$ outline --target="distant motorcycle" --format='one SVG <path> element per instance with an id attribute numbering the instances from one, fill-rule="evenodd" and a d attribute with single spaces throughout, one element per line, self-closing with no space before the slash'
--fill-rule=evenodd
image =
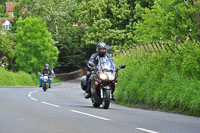
<path id="1" fill-rule="evenodd" d="M 48 74 L 44 74 L 43 77 L 42 83 L 42 87 L 43 91 L 46 91 L 48 89 L 49 85 L 49 78 Z"/>
<path id="2" fill-rule="evenodd" d="M 105 109 L 108 109 L 110 104 L 110 98 L 111 90 L 117 85 L 116 80 L 118 76 L 118 71 L 121 69 L 123 69 L 127 66 L 123 65 L 120 65 L 118 69 L 117 67 L 112 59 L 112 58 L 105 57 L 101 57 L 100 59 L 99 57 L 99 61 L 96 68 L 94 64 L 88 64 L 93 67 L 91 78 L 92 79 L 90 87 L 91 87 L 91 97 L 92 103 L 94 107 L 99 107 L 102 103 L 102 107 Z M 81 84 L 82 90 L 86 91 L 87 87 L 87 85 L 86 76 L 83 76 L 81 82 Z"/>

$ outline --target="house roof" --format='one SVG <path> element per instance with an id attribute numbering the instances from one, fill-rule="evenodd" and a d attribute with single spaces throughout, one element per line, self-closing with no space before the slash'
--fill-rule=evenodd
<path id="1" fill-rule="evenodd" d="M 13 12 L 13 7 L 14 7 L 19 3 L 7 2 L 6 3 L 6 12 Z"/>
<path id="2" fill-rule="evenodd" d="M 11 21 L 14 19 L 12 18 L 0 17 L 0 24 L 4 23 L 6 20 Z"/>

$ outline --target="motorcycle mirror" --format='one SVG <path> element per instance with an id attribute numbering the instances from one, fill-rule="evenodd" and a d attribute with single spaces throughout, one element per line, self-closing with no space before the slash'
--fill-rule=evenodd
<path id="1" fill-rule="evenodd" d="M 123 64 L 119 66 L 119 69 L 123 69 L 127 66 L 125 65 L 123 65 Z"/>

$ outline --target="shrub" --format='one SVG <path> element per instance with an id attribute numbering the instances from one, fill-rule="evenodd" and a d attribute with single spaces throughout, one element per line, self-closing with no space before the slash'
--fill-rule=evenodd
<path id="1" fill-rule="evenodd" d="M 34 74 L 28 74 L 24 72 L 20 72 L 14 73 L 15 72 L 10 72 L 0 67 L 0 74 L 1 72 L 0 79 L 1 79 L 0 82 L 0 86 L 38 86 L 39 84 L 39 79 L 40 75 Z M 62 81 L 59 79 L 53 79 L 53 83 L 57 83 Z"/>
<path id="2" fill-rule="evenodd" d="M 127 66 L 125 70 L 119 71 L 118 85 L 116 89 L 116 95 L 117 101 L 129 104 L 135 104 L 146 105 L 152 108 L 159 108 L 165 110 L 180 112 L 192 115 L 200 116 L 200 99 L 199 101 L 200 93 L 200 89 L 199 85 L 200 81 L 200 44 L 193 42 L 187 42 L 183 44 L 170 44 L 174 52 L 167 52 L 163 51 L 159 53 L 149 53 L 142 51 L 142 54 L 128 53 L 128 55 L 124 53 L 114 57 L 116 64 L 126 64 Z M 176 49 L 178 46 L 179 50 Z"/>

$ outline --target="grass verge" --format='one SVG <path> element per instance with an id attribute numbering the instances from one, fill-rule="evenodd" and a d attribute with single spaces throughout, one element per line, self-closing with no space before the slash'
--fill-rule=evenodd
<path id="1" fill-rule="evenodd" d="M 6 70 L 2 68 L 0 68 L 0 86 L 39 86 L 39 80 L 40 76 L 35 74 L 28 74 L 24 72 L 11 72 Z M 56 78 L 54 80 L 53 78 L 53 83 L 57 83 L 61 82 L 61 80 Z"/>
<path id="2" fill-rule="evenodd" d="M 186 43 L 182 45 L 178 52 L 174 48 L 174 53 L 161 51 L 161 52 L 150 53 L 142 51 L 138 53 L 133 52 L 127 53 L 122 53 L 115 57 L 114 59 L 117 65 L 123 64 L 127 65 L 126 69 L 119 71 L 118 85 L 116 89 L 115 94 L 117 99 L 117 103 L 130 106 L 153 109 L 153 110 L 157 110 L 157 109 L 169 112 L 176 112 L 196 116 L 200 116 L 200 51 L 199 44 L 193 43 Z"/>

